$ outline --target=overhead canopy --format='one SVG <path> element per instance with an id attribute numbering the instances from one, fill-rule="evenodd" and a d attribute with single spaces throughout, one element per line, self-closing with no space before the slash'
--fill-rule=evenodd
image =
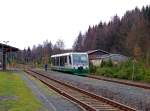
<path id="1" fill-rule="evenodd" d="M 2 58 L 3 62 L 2 63 L 2 69 L 5 70 L 6 70 L 6 53 L 10 52 L 14 52 L 19 51 L 19 49 L 5 44 L 0 43 L 0 50 L 3 54 L 2 55 L 3 60 Z"/>
<path id="2" fill-rule="evenodd" d="M 0 43 L 0 46 L 1 52 L 2 50 L 6 52 L 11 52 L 9 51 L 14 52 L 19 51 L 19 49 L 5 44 Z"/>

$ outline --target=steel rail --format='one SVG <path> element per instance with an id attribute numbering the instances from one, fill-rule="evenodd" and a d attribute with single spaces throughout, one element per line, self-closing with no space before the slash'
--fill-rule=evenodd
<path id="1" fill-rule="evenodd" d="M 34 75 L 27 71 L 24 72 L 29 73 L 31 74 L 29 75 L 31 75 L 36 78 L 49 87 L 54 90 L 58 93 L 62 95 L 70 100 L 72 100 L 74 102 L 79 103 L 82 107 L 88 111 L 95 111 L 95 109 L 90 107 L 90 106 L 87 105 L 77 99 L 72 97 L 73 96 L 69 95 L 66 93 L 60 90 L 56 87 L 50 84 L 45 81 Z"/>
<path id="2" fill-rule="evenodd" d="M 136 109 L 130 107 L 115 101 L 109 99 L 95 94 L 84 90 L 76 87 L 72 85 L 69 85 L 63 82 L 57 80 L 47 75 L 45 75 L 36 71 L 30 70 L 31 71 L 35 73 L 43 76 L 49 79 L 64 85 L 68 87 L 83 93 L 90 96 L 91 97 L 97 99 L 95 100 L 103 101 L 103 102 L 118 108 L 125 111 L 136 111 Z"/>
<path id="3" fill-rule="evenodd" d="M 81 100 L 81 99 L 80 100 L 78 96 L 78 98 L 74 97 L 70 94 L 66 93 L 66 92 L 59 89 L 58 88 L 58 84 L 57 87 L 53 84 L 49 84 L 49 83 L 42 79 L 40 79 L 42 78 L 38 76 L 40 75 L 36 76 L 38 75 L 34 75 L 27 71 L 25 72 L 29 73 L 33 76 L 38 79 L 42 82 L 48 86 L 52 89 L 59 93 L 60 94 L 77 103 L 88 111 L 116 111 L 118 110 L 108 106 L 104 106 L 103 103 L 100 108 L 99 106 L 92 107 L 91 105 L 87 104 L 83 101 L 85 98 L 83 98 L 81 95 L 80 98 L 84 99 L 82 101 Z M 95 107 L 96 107 L 98 108 L 96 109 Z M 97 110 L 100 109 L 102 110 Z M 68 87 L 67 88 L 68 90 Z"/>

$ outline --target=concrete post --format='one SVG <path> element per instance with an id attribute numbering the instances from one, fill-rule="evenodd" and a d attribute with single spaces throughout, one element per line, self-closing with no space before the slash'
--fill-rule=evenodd
<path id="1" fill-rule="evenodd" d="M 3 64 L 2 62 L 3 66 L 3 70 L 6 70 L 6 53 L 3 48 Z"/>

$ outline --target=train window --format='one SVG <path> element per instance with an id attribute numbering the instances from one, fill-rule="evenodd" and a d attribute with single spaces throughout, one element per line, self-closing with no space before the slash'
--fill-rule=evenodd
<path id="1" fill-rule="evenodd" d="M 60 66 L 62 66 L 62 61 L 63 63 L 62 58 L 62 57 L 60 57 Z"/>
<path id="2" fill-rule="evenodd" d="M 56 57 L 56 65 L 59 66 L 59 57 Z"/>
<path id="3" fill-rule="evenodd" d="M 81 61 L 86 61 L 87 59 L 87 57 L 85 56 L 81 56 Z"/>
<path id="4" fill-rule="evenodd" d="M 54 64 L 56 67 L 56 56 L 54 59 Z"/>
<path id="5" fill-rule="evenodd" d="M 83 54 L 73 54 L 73 63 L 76 64 L 88 64 L 88 60 L 87 55 Z"/>
<path id="6" fill-rule="evenodd" d="M 63 56 L 61 57 L 60 58 L 60 66 L 64 66 L 65 64 L 65 57 Z"/>
<path id="7" fill-rule="evenodd" d="M 67 63 L 67 56 L 64 56 L 64 62 Z"/>
<path id="8" fill-rule="evenodd" d="M 69 64 L 73 64 L 71 62 L 71 56 L 69 54 Z"/>

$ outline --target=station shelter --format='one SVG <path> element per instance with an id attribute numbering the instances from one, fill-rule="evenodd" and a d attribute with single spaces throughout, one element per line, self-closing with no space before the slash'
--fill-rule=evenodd
<path id="1" fill-rule="evenodd" d="M 0 43 L 0 51 L 2 55 L 2 61 L 1 66 L 2 64 L 2 70 L 6 70 L 6 57 L 7 53 L 14 52 L 20 51 L 19 50 L 19 49 L 5 44 Z"/>

